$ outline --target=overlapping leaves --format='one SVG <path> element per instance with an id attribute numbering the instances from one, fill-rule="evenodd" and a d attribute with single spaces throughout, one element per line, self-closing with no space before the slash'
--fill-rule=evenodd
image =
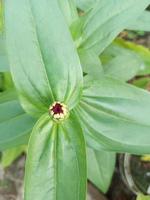
<path id="1" fill-rule="evenodd" d="M 16 97 L 16 93 L 13 91 L 7 91 L 0 94 L 0 151 L 23 144 L 25 144 L 27 143 L 31 132 L 34 125 L 36 121 L 37 120 L 33 118 L 26 114 L 21 107 L 19 102 Z"/>
<path id="2" fill-rule="evenodd" d="M 99 55 L 115 38 L 121 31 L 125 28 L 140 15 L 150 2 L 149 0 L 139 1 L 141 0 L 122 0 L 124 1 L 116 0 L 100 0 L 95 3 L 91 10 L 88 14 L 82 29 L 82 38 L 83 40 L 80 48 L 86 49 L 92 49 L 95 53 Z"/>
<path id="3" fill-rule="evenodd" d="M 24 0 L 22 1 L 16 0 L 12 2 L 5 0 L 5 11 L 6 33 L 7 44 L 12 76 L 19 94 L 21 103 L 26 111 L 32 115 L 40 116 L 44 113 L 48 113 L 49 106 L 55 101 L 65 102 L 71 110 L 77 104 L 80 98 L 82 85 L 82 72 L 80 62 L 70 34 L 63 16 L 58 5 L 57 1 L 33 1 Z M 33 130 L 29 144 L 28 157 L 26 168 L 25 189 L 25 199 L 29 200 L 34 198 L 39 199 L 70 199 L 74 200 L 85 199 L 86 189 L 86 166 L 85 145 L 80 126 L 74 116 L 69 118 L 66 122 L 59 124 L 53 122 L 47 114 L 46 118 L 43 116 Z M 45 190 L 41 192 L 42 185 L 45 185 Z M 75 131 L 78 126 L 77 133 Z M 66 183 L 61 181 L 66 180 Z"/>
<path id="4" fill-rule="evenodd" d="M 39 200 L 45 199 L 60 200 L 85 200 L 86 196 L 86 158 L 84 136 L 88 145 L 94 149 L 136 153 L 150 153 L 149 131 L 150 125 L 149 115 L 150 111 L 150 95 L 146 92 L 119 81 L 112 78 L 102 77 L 103 71 L 98 56 L 104 49 L 124 27 L 132 14 L 134 19 L 143 11 L 150 1 L 138 1 L 128 0 L 123 3 L 117 0 L 115 2 L 117 6 L 113 7 L 114 0 L 108 5 L 105 1 L 97 2 L 98 6 L 90 12 L 85 21 L 82 40 L 78 55 L 69 30 L 67 23 L 70 25 L 70 21 L 74 21 L 70 14 L 64 15 L 64 4 L 56 0 L 52 1 L 42 0 L 15 0 L 13 1 L 5 0 L 5 25 L 8 54 L 12 76 L 20 98 L 20 101 L 25 111 L 31 115 L 40 118 L 34 127 L 30 138 L 28 152 L 25 181 L 25 200 L 30 200 L 34 199 Z M 6 107 L 11 109 L 4 110 L 3 118 L 8 119 L 21 113 L 26 118 L 19 121 L 20 117 L 15 119 L 16 124 L 14 123 L 8 126 L 16 134 L 26 133 L 23 128 L 27 125 L 31 128 L 33 122 L 28 115 L 24 113 L 17 100 L 11 105 L 7 104 Z M 52 120 L 48 113 L 49 106 L 56 101 L 64 102 L 69 108 L 70 114 L 69 118 L 61 122 L 57 122 Z M 83 81 L 81 65 L 85 71 L 84 88 L 82 87 Z M 93 66 L 93 73 L 90 73 L 90 65 Z M 118 21 L 118 15 L 124 21 Z M 103 189 L 105 190 L 109 186 L 105 184 Z M 13 137 L 5 133 L 10 139 Z M 117 26 L 111 27 L 115 22 Z M 1 109 L 5 108 L 4 104 Z"/>

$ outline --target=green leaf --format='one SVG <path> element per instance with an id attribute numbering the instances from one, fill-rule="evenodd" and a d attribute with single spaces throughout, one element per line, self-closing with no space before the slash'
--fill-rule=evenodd
<path id="1" fill-rule="evenodd" d="M 4 91 L 3 90 L 3 75 L 4 74 L 0 73 L 0 92 Z"/>
<path id="2" fill-rule="evenodd" d="M 82 37 L 83 41 L 80 47 L 80 48 L 87 49 L 93 49 L 98 56 L 115 38 L 123 29 L 127 27 L 131 20 L 133 21 L 134 19 L 138 18 L 145 8 L 149 5 L 150 1 L 148 0 L 140 1 L 142 0 L 121 0 L 123 1 L 117 0 L 102 0 L 97 2 L 92 10 L 88 15 L 87 19 L 83 27 L 83 32 Z"/>
<path id="3" fill-rule="evenodd" d="M 2 0 L 0 0 L 0 32 L 2 32 L 4 27 L 2 26 L 4 25 L 3 22 L 3 7 Z"/>
<path id="4" fill-rule="evenodd" d="M 8 91 L 0 94 L 0 151 L 17 146 L 22 144 L 26 144 L 28 141 L 29 135 L 32 130 L 33 125 L 34 125 L 36 120 L 27 115 L 23 110 L 20 105 L 20 104 L 16 98 L 16 94 L 12 91 Z"/>
<path id="5" fill-rule="evenodd" d="M 10 72 L 4 72 L 3 74 L 2 72 L 3 82 L 3 88 L 4 92 L 6 90 L 14 90 L 15 89 L 14 84 L 12 80 L 12 77 Z"/>
<path id="6" fill-rule="evenodd" d="M 75 0 L 65 0 L 61 1 L 63 0 L 58 0 L 59 4 L 64 15 L 69 26 L 75 21 L 78 19 L 78 15 L 76 5 Z"/>
<path id="7" fill-rule="evenodd" d="M 82 71 L 79 58 L 64 18 L 60 9 L 56 1 L 38 0 L 40 1 L 32 0 L 15 0 L 13 1 L 5 0 L 5 13 L 6 35 L 8 51 L 13 78 L 20 96 L 21 102 L 25 110 L 33 115 L 39 116 L 47 111 L 50 104 L 55 101 L 60 101 L 69 105 L 70 109 L 75 106 L 79 99 L 82 87 Z"/>
<path id="8" fill-rule="evenodd" d="M 86 174 L 85 145 L 84 140 L 80 126 L 75 116 L 71 114 L 69 118 L 65 121 L 61 123 L 55 123 L 49 119 L 48 113 L 47 115 L 42 116 L 36 125 L 32 132 L 29 144 L 27 163 L 26 167 L 25 184 L 25 200 L 32 200 L 34 199 L 39 200 L 43 199 L 50 200 L 85 200 L 86 190 L 86 181 L 87 179 Z"/>
<path id="9" fill-rule="evenodd" d="M 83 72 L 87 75 L 88 75 L 94 79 L 99 79 L 103 74 L 103 69 L 99 58 L 94 52 L 90 51 L 79 51 L 79 55 L 82 67 L 83 68 Z"/>
<path id="10" fill-rule="evenodd" d="M 2 156 L 1 165 L 5 168 L 10 166 L 20 155 L 26 151 L 26 146 L 18 146 L 20 147 L 16 147 L 9 149 L 5 150 L 2 154 Z"/>
<path id="11" fill-rule="evenodd" d="M 14 90 L 14 85 L 12 81 L 12 78 L 10 72 L 3 72 L 5 73 L 0 72 L 0 92 L 2 92 L 8 90 Z"/>
<path id="12" fill-rule="evenodd" d="M 6 72 L 10 70 L 9 68 L 9 64 L 7 56 L 6 49 L 5 38 L 3 34 L 1 32 L 0 37 L 0 72 Z"/>
<path id="13" fill-rule="evenodd" d="M 100 0 L 76 0 L 77 6 L 78 8 L 84 11 L 86 11 L 90 9 L 90 7 L 91 9 L 93 5 L 98 1 Z"/>
<path id="14" fill-rule="evenodd" d="M 112 44 L 107 48 L 101 56 L 101 57 L 104 62 L 104 64 L 103 65 L 105 74 L 112 77 L 122 80 L 127 81 L 134 77 L 134 76 L 138 74 L 138 72 L 142 69 L 144 64 L 143 63 L 142 59 L 135 53 L 133 51 L 117 46 L 119 45 Z"/>
<path id="15" fill-rule="evenodd" d="M 150 87 L 150 77 L 145 77 L 137 79 L 136 79 L 132 81 L 132 84 L 136 86 L 144 89 L 148 89 L 149 91 Z"/>
<path id="16" fill-rule="evenodd" d="M 137 200 L 150 200 L 150 196 L 146 196 L 142 194 L 139 194 L 137 198 Z"/>
<path id="17" fill-rule="evenodd" d="M 150 13 L 149 11 L 145 11 L 135 20 L 137 21 L 135 21 L 128 26 L 127 29 L 131 30 L 135 30 L 140 31 L 138 30 L 146 31 L 150 31 Z"/>
<path id="18" fill-rule="evenodd" d="M 107 149 L 112 151 L 119 152 L 126 152 L 138 154 L 146 154 L 150 153 L 150 139 L 149 141 L 150 133 L 150 120 L 149 116 L 150 112 L 150 95 L 148 92 L 117 80 L 109 78 L 105 78 L 98 81 L 93 81 L 89 86 L 85 88 L 83 93 L 83 97 L 80 104 L 77 109 L 76 109 L 86 135 L 102 145 Z M 96 149 L 98 147 L 92 146 Z"/>
<path id="19" fill-rule="evenodd" d="M 115 153 L 111 153 L 106 151 L 99 151 L 93 150 L 89 148 L 87 148 L 87 158 L 88 162 L 87 166 L 88 168 L 88 179 L 97 187 L 104 193 L 106 193 L 110 185 L 113 173 L 114 173 L 116 157 Z"/>
<path id="20" fill-rule="evenodd" d="M 143 66 L 139 72 L 138 74 L 141 75 L 145 75 L 150 73 L 150 50 L 147 48 L 141 45 L 135 44 L 133 42 L 125 41 L 122 39 L 118 39 L 115 41 L 115 45 L 116 43 L 117 45 L 126 49 L 132 50 L 134 52 L 138 54 L 136 55 L 139 55 L 144 62 L 145 66 L 144 64 Z"/>

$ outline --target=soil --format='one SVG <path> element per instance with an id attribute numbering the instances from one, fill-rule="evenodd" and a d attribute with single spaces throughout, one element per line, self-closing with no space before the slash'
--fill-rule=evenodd
<path id="1" fill-rule="evenodd" d="M 24 175 L 25 157 L 23 154 L 22 156 L 15 161 L 12 165 L 4 170 L 5 169 L 0 168 L 0 200 L 23 200 L 23 179 Z M 108 192 L 106 195 L 103 194 L 97 189 L 89 182 L 88 185 L 88 193 L 87 200 L 136 200 L 135 196 L 128 188 L 124 183 L 122 180 L 119 168 L 119 165 L 117 161 L 115 172 L 113 178 L 112 183 Z M 139 164 L 139 159 L 138 161 L 135 157 L 133 164 L 133 169 L 135 169 L 135 165 L 137 166 L 136 168 L 136 172 L 141 171 L 140 165 L 137 165 L 137 161 Z M 135 175 L 140 177 L 139 174 Z"/>
<path id="2" fill-rule="evenodd" d="M 25 156 L 22 156 L 13 163 L 10 167 L 5 169 L 5 171 L 1 166 L 0 171 L 0 200 L 22 200 L 23 188 L 23 182 L 24 172 L 25 160 Z"/>

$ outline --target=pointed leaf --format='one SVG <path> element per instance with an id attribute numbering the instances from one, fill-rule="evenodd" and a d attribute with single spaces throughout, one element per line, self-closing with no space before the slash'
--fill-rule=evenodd
<path id="1" fill-rule="evenodd" d="M 81 122 L 86 134 L 102 145 L 106 148 L 110 150 L 121 152 L 126 152 L 138 154 L 143 154 L 150 153 L 150 120 L 149 116 L 150 112 L 150 94 L 143 90 L 116 80 L 109 78 L 105 78 L 88 85 L 90 87 L 86 87 L 84 91 L 82 100 L 78 109 L 78 114 L 80 118 Z"/>
<path id="2" fill-rule="evenodd" d="M 141 58 L 137 54 L 132 51 L 118 46 L 113 43 L 113 44 L 108 47 L 101 56 L 102 60 L 104 59 L 104 65 L 103 63 L 103 65 L 105 74 L 112 77 L 122 80 L 127 81 L 134 77 L 134 76 L 138 74 L 138 72 L 142 69 L 144 64 Z M 107 63 L 105 63 L 106 62 L 107 60 Z"/>
<path id="3" fill-rule="evenodd" d="M 71 37 L 67 26 L 57 1 L 38 0 L 40 1 L 32 0 L 15 0 L 13 1 L 5 0 L 5 13 L 6 35 L 7 44 L 12 75 L 17 88 L 19 92 L 22 104 L 26 111 L 34 115 L 40 116 L 42 113 L 46 112 L 50 104 L 54 101 L 62 101 L 68 104 L 71 109 L 77 103 L 81 92 L 82 84 L 82 72 L 79 59 Z"/>
<path id="4" fill-rule="evenodd" d="M 8 149 L 3 152 L 2 153 L 1 165 L 5 168 L 10 166 L 14 161 L 26 151 L 26 146 L 20 146 L 16 147 L 13 148 L 9 149 Z"/>
<path id="5" fill-rule="evenodd" d="M 88 165 L 87 163 L 88 171 L 88 179 L 97 187 L 104 193 L 106 193 L 110 185 L 113 173 L 114 173 L 116 157 L 115 153 L 104 151 L 97 151 L 90 148 L 87 148 L 87 153 Z"/>
<path id="6" fill-rule="evenodd" d="M 25 200 L 32 200 L 34 199 L 39 200 L 43 199 L 50 200 L 64 200 L 68 199 L 73 200 L 85 200 L 86 190 L 86 170 L 85 149 L 85 145 L 84 140 L 82 135 L 82 131 L 78 122 L 75 117 L 71 115 L 67 120 L 61 123 L 55 123 L 51 120 L 47 114 L 40 119 L 33 130 L 30 140 L 29 145 L 27 163 L 26 167 L 25 184 Z"/>
<path id="7" fill-rule="evenodd" d="M 123 1 L 117 0 L 102 0 L 97 2 L 92 10 L 88 15 L 87 19 L 83 27 L 83 42 L 80 47 L 80 48 L 87 49 L 93 49 L 98 56 L 115 38 L 124 28 L 126 28 L 130 21 L 136 19 L 143 12 L 145 8 L 149 5 L 150 1 L 148 0 L 140 1 L 142 0 L 121 0 Z"/>
<path id="8" fill-rule="evenodd" d="M 115 42 L 115 44 L 122 48 L 124 48 L 130 50 L 134 52 L 143 60 L 144 64 L 142 68 L 141 69 L 138 74 L 141 75 L 145 75 L 150 73 L 150 50 L 147 48 L 141 45 L 136 44 L 132 42 L 126 41 L 122 39 L 116 39 Z"/>
<path id="9" fill-rule="evenodd" d="M 140 31 L 138 30 L 144 31 L 148 31 L 149 33 L 150 29 L 150 12 L 148 11 L 144 11 L 136 20 L 127 27 L 127 29 L 131 30 L 135 30 Z"/>
<path id="10" fill-rule="evenodd" d="M 103 69 L 99 58 L 94 52 L 90 51 L 79 51 L 79 55 L 83 71 L 86 74 L 84 75 L 89 75 L 91 77 L 95 80 L 95 79 L 99 79 L 103 74 Z"/>
<path id="11" fill-rule="evenodd" d="M 15 92 L 7 91 L 9 92 L 4 92 L 1 94 L 0 95 L 0 151 L 2 151 L 9 148 L 14 147 L 18 145 L 25 144 L 28 142 L 29 135 L 36 120 L 27 115 L 23 110 L 20 105 L 20 104 L 16 98 L 16 94 L 13 93 Z"/>

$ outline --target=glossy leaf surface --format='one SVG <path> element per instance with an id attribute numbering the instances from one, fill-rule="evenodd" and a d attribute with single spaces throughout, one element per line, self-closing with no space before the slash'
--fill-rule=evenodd
<path id="1" fill-rule="evenodd" d="M 131 79 L 136 75 L 137 75 L 139 71 L 140 71 L 144 64 L 143 63 L 141 58 L 133 52 L 129 50 L 130 51 L 126 50 L 125 51 L 124 53 L 119 52 L 121 53 L 118 54 L 106 64 L 104 66 L 104 71 L 106 75 L 116 78 L 120 80 L 122 80 L 127 81 Z"/>
<path id="2" fill-rule="evenodd" d="M 83 42 L 81 46 L 81 48 L 86 49 L 93 49 L 98 56 L 115 38 L 124 28 L 126 28 L 130 21 L 136 19 L 150 3 L 149 0 L 143 0 L 145 1 L 137 0 L 121 0 L 123 1 L 117 0 L 102 0 L 97 2 L 92 10 L 88 15 L 87 19 L 83 27 Z"/>
<path id="3" fill-rule="evenodd" d="M 0 72 L 6 72 L 10 70 L 9 68 L 9 64 L 7 56 L 6 48 L 5 39 L 4 35 L 1 33 L 0 36 Z"/>
<path id="4" fill-rule="evenodd" d="M 79 55 L 82 67 L 84 73 L 89 76 L 95 80 L 96 79 L 100 79 L 100 78 L 103 74 L 103 68 L 102 66 L 99 58 L 94 52 L 90 51 L 79 51 Z"/>
<path id="5" fill-rule="evenodd" d="M 138 74 L 141 75 L 145 75 L 150 73 L 150 50 L 147 48 L 141 45 L 136 44 L 128 41 L 124 41 L 123 39 L 116 39 L 115 41 L 115 45 L 116 44 L 119 46 L 132 51 L 135 53 L 143 60 L 144 64 L 142 68 L 141 69 Z"/>
<path id="6" fill-rule="evenodd" d="M 90 86 L 85 88 L 82 100 L 79 107 L 77 109 L 82 125 L 86 134 L 102 145 L 109 150 L 121 152 L 128 152 L 137 154 L 141 154 L 150 153 L 150 139 L 149 141 L 150 133 L 150 120 L 149 116 L 150 110 L 150 94 L 145 91 L 116 80 L 109 78 L 105 78 L 94 82 L 88 85 Z"/>
<path id="7" fill-rule="evenodd" d="M 58 0 L 59 4 L 64 15 L 69 26 L 75 21 L 78 19 L 78 15 L 76 5 L 75 0 L 65 0 L 61 1 L 63 0 Z"/>
<path id="8" fill-rule="evenodd" d="M 87 163 L 88 171 L 88 179 L 97 187 L 104 193 L 106 193 L 110 185 L 113 173 L 114 173 L 115 167 L 116 158 L 115 153 L 104 151 L 97 151 L 90 148 L 87 148 L 87 155 L 88 165 Z"/>
<path id="9" fill-rule="evenodd" d="M 131 30 L 135 30 L 140 31 L 138 30 L 145 31 L 150 31 L 150 13 L 149 11 L 145 11 L 135 20 L 137 21 L 135 21 L 128 26 L 127 29 Z"/>
<path id="10" fill-rule="evenodd" d="M 71 37 L 62 13 L 57 2 L 57 1 L 38 0 L 40 1 L 32 0 L 15 0 L 13 1 L 5 0 L 5 13 L 6 35 L 9 57 L 13 78 L 20 95 L 21 102 L 26 111 L 34 115 L 39 116 L 43 113 L 46 112 L 50 104 L 54 101 L 62 101 L 68 104 L 71 109 L 77 103 L 81 92 L 82 84 L 82 72 L 79 59 Z M 61 38 L 63 33 L 63 39 Z"/>
<path id="11" fill-rule="evenodd" d="M 59 124 L 52 122 L 47 114 L 40 119 L 33 130 L 30 140 L 29 145 L 27 163 L 26 167 L 25 184 L 25 200 L 32 200 L 34 199 L 39 200 L 43 199 L 50 200 L 64 200 L 68 199 L 75 200 L 85 200 L 86 190 L 86 174 L 85 145 L 84 140 L 82 135 L 82 131 L 78 122 L 75 117 L 71 115 L 66 121 Z"/>
<path id="12" fill-rule="evenodd" d="M 17 146 L 17 145 L 26 144 L 28 141 L 29 136 L 35 123 L 36 119 L 31 118 L 29 115 L 27 115 L 21 107 L 20 104 L 16 98 L 16 94 L 13 93 L 15 92 L 2 92 L 4 93 L 0 94 L 0 151 L 2 151 L 5 149 Z"/>

